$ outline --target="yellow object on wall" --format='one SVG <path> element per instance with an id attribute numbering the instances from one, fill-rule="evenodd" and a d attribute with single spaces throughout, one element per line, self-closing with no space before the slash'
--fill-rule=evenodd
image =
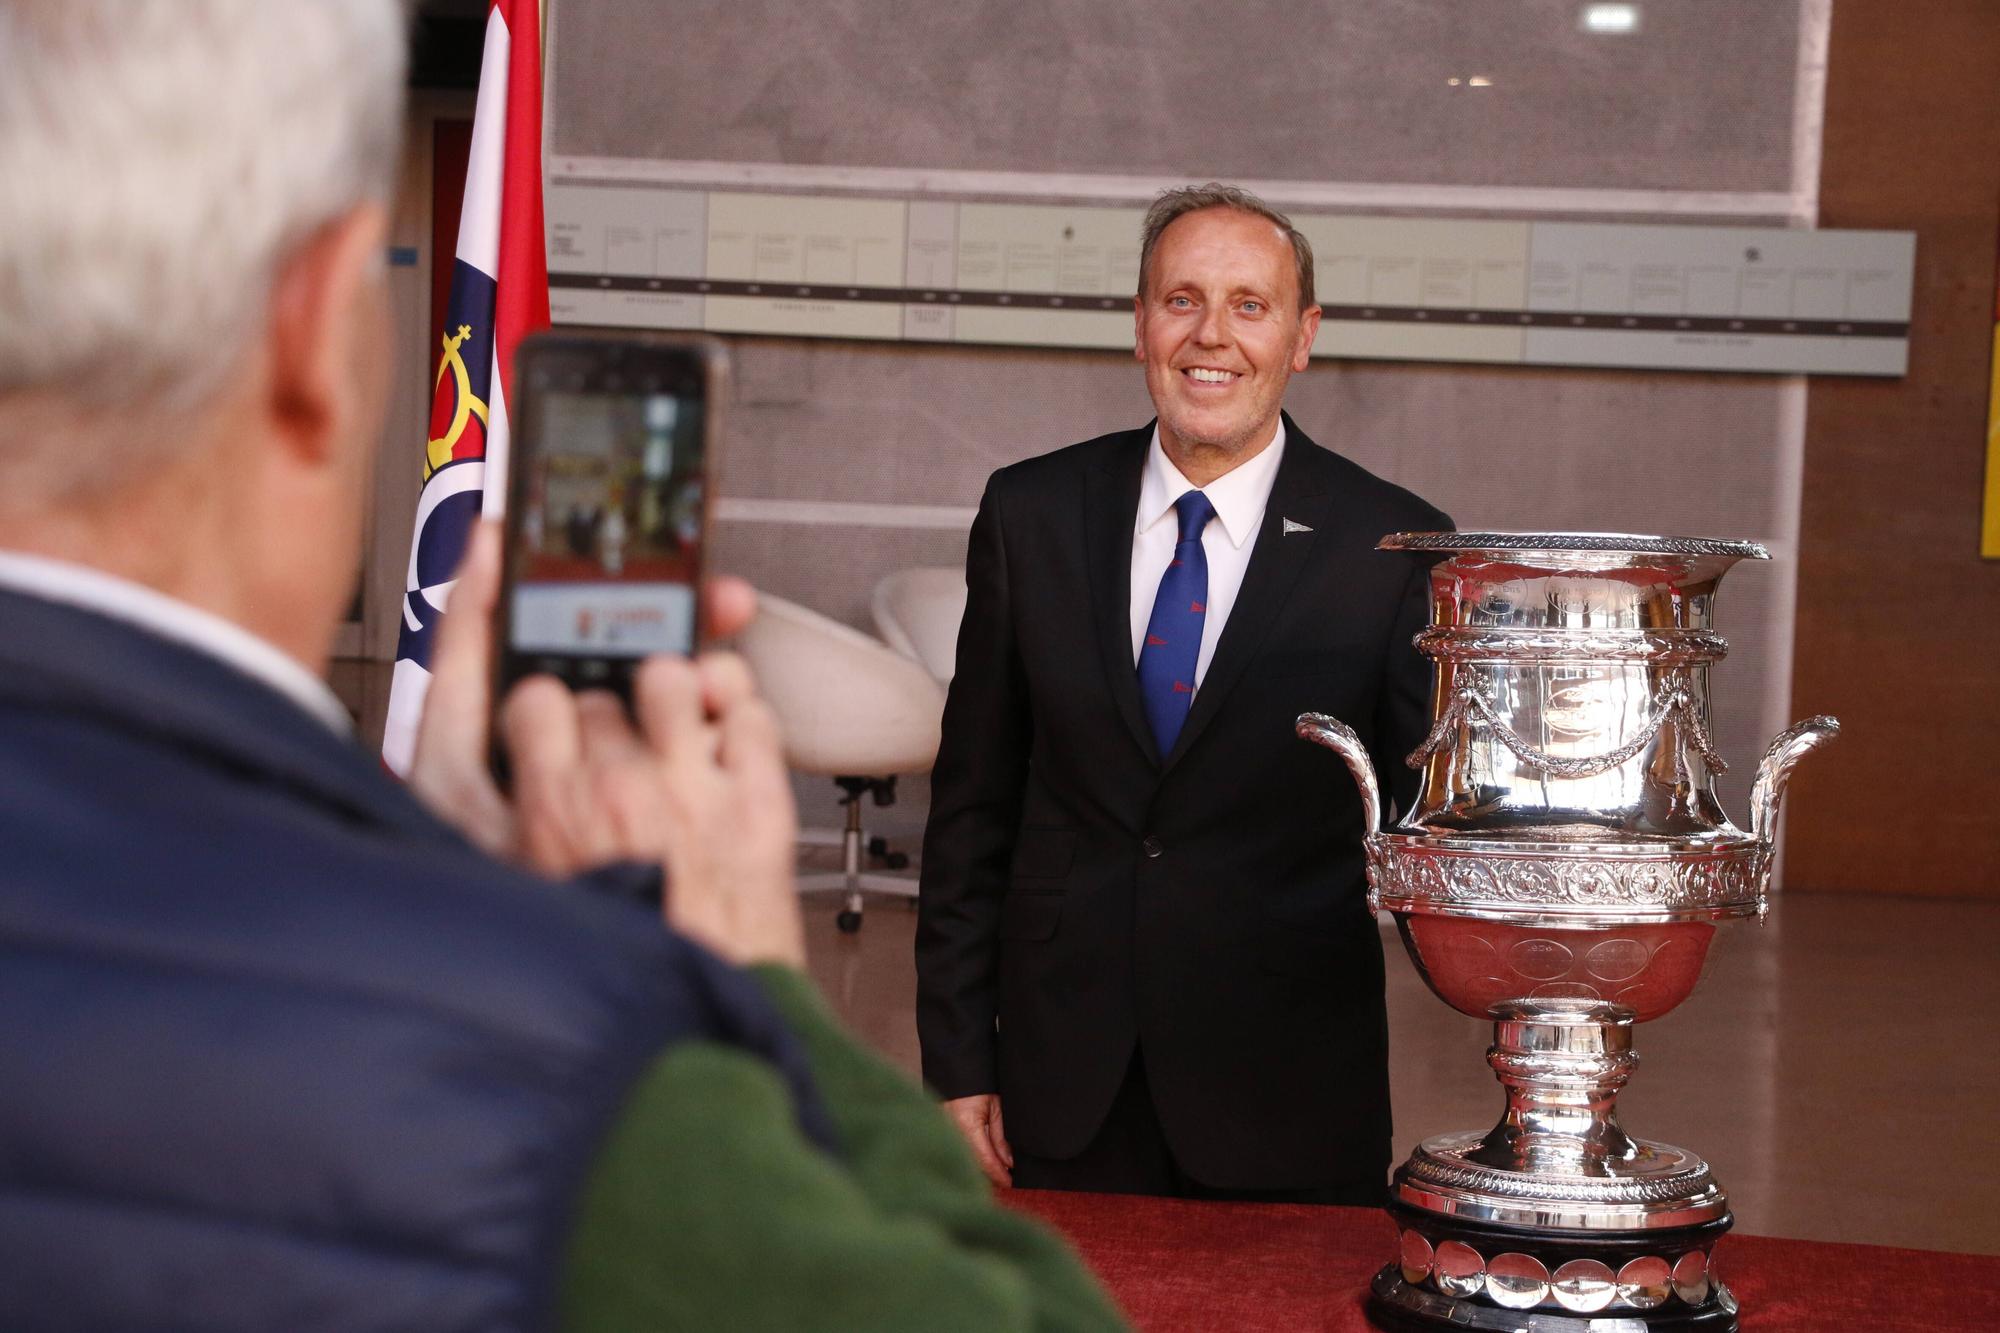
<path id="1" fill-rule="evenodd" d="M 1981 547 L 1982 557 L 2000 559 L 2000 294 L 1996 294 L 1995 329 L 1992 363 L 1987 441 L 1987 460 Z"/>

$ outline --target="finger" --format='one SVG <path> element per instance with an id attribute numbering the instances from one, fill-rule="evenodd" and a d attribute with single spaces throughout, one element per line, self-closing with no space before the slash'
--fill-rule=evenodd
<path id="1" fill-rule="evenodd" d="M 510 693 L 501 710 L 501 728 L 517 780 L 571 771 L 579 765 L 582 747 L 576 698 L 563 683 L 551 676 L 539 675 L 522 680 Z"/>
<path id="2" fill-rule="evenodd" d="M 1006 1187 L 1011 1185 L 1011 1176 L 996 1156 L 988 1140 L 983 1120 L 959 1115 L 955 1108 L 953 1118 L 962 1135 L 972 1150 L 982 1173 L 997 1186 Z"/>
<path id="3" fill-rule="evenodd" d="M 662 654 L 646 660 L 635 675 L 633 691 L 634 708 L 641 730 L 652 749 L 670 764 L 699 758 L 705 761 L 713 754 L 713 741 L 705 725 L 701 680 L 693 664 L 685 659 Z"/>
<path id="4" fill-rule="evenodd" d="M 590 690 L 576 694 L 575 705 L 582 760 L 586 767 L 594 768 L 603 764 L 620 762 L 644 754 L 645 749 L 630 720 L 626 707 L 616 695 L 604 690 Z"/>
<path id="5" fill-rule="evenodd" d="M 976 1151 L 982 1172 L 996 1187 L 1011 1188 L 1011 1173 L 998 1159 L 989 1146 L 981 1144 Z"/>
<path id="6" fill-rule="evenodd" d="M 535 676 L 521 682 L 508 696 L 501 711 L 500 724 L 513 772 L 513 793 L 521 851 L 530 864 L 547 873 L 560 874 L 583 868 L 577 824 L 582 745 L 575 701 L 568 688 L 551 676 Z"/>
<path id="7" fill-rule="evenodd" d="M 756 612 L 756 594 L 752 585 L 740 578 L 723 575 L 709 578 L 704 582 L 703 599 L 707 630 L 711 639 L 726 640 L 738 634 L 754 619 Z"/>
<path id="8" fill-rule="evenodd" d="M 993 1102 L 992 1114 L 988 1124 L 988 1136 L 998 1157 L 1009 1170 L 1011 1179 L 1011 1171 L 1014 1165 L 1014 1158 L 1005 1134 L 1001 1104 L 997 1098 Z"/>
<path id="9" fill-rule="evenodd" d="M 592 855 L 602 859 L 653 859 L 662 856 L 664 845 L 658 759 L 634 727 L 628 707 L 616 696 L 600 689 L 578 695 L 577 706 L 582 755 L 591 807 L 589 844 Z"/>
<path id="10" fill-rule="evenodd" d="M 451 591 L 447 612 L 437 632 L 430 669 L 431 678 L 416 743 L 420 764 L 447 765 L 456 773 L 484 773 L 488 739 L 492 663 L 493 611 L 499 594 L 501 537 L 498 523 L 484 521 L 474 528 Z"/>
<path id="11" fill-rule="evenodd" d="M 696 660 L 696 668 L 701 680 L 703 705 L 711 716 L 721 715 L 737 702 L 756 696 L 755 680 L 747 662 L 737 654 L 724 651 L 705 653 Z"/>
<path id="12" fill-rule="evenodd" d="M 788 831 L 796 821 L 796 812 L 779 724 L 773 711 L 762 700 L 751 698 L 739 702 L 719 721 L 720 739 L 717 754 L 719 764 L 738 784 L 741 799 L 747 807 L 762 812 L 766 817 L 783 820 Z"/>
<path id="13" fill-rule="evenodd" d="M 576 707 L 583 779 L 574 786 L 585 806 L 576 812 L 579 850 L 594 864 L 617 860 L 651 860 L 663 855 L 664 839 L 661 835 L 662 810 L 657 759 L 635 731 L 624 703 L 609 691 L 591 690 L 577 696 Z"/>

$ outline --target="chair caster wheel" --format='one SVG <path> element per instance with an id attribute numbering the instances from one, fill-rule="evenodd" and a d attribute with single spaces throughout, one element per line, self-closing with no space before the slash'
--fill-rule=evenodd
<path id="1" fill-rule="evenodd" d="M 909 865 L 909 858 L 907 853 L 898 851 L 889 853 L 882 859 L 887 869 L 898 871 L 907 869 Z"/>
<path id="2" fill-rule="evenodd" d="M 840 932 L 848 934 L 857 933 L 861 927 L 863 918 L 861 912 L 849 910 L 843 910 L 836 915 L 836 926 Z"/>

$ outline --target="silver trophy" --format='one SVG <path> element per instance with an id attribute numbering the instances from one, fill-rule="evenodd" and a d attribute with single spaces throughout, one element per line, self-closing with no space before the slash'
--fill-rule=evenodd
<path id="1" fill-rule="evenodd" d="M 1726 1197 L 1702 1159 L 1685 1149 L 1629 1136 L 1616 1119 L 1615 1096 L 1633 1072 L 1632 1025 L 1674 1009 L 1696 984 L 1718 919 L 1765 915 L 1780 797 L 1795 763 L 1839 730 L 1827 716 L 1798 723 L 1772 742 L 1753 784 L 1751 830 L 1733 827 L 1714 796 L 1711 775 L 1725 769 L 1709 735 L 1709 669 L 1728 649 L 1712 628 L 1716 586 L 1736 560 L 1770 558 L 1754 543 L 1601 534 L 1401 533 L 1382 540 L 1381 549 L 1442 555 L 1431 571 L 1432 621 L 1415 643 L 1436 665 L 1431 731 L 1408 762 L 1424 771 L 1416 806 L 1381 832 L 1379 785 L 1361 740 L 1343 723 L 1316 713 L 1298 718 L 1298 733 L 1339 753 L 1362 790 L 1371 907 L 1389 910 L 1422 977 L 1446 1004 L 1496 1025 L 1488 1060 L 1505 1089 L 1506 1109 L 1493 1129 L 1427 1138 L 1395 1173 L 1389 1210 L 1400 1228 L 1400 1255 L 1374 1279 L 1369 1312 L 1381 1325 L 1407 1329 L 1735 1330 L 1736 1302 L 1711 1270 L 1712 1247 L 1731 1224 Z"/>

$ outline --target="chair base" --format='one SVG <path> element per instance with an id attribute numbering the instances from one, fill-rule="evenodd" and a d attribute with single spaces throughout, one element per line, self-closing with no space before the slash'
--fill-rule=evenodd
<path id="1" fill-rule="evenodd" d="M 866 837 L 861 822 L 862 796 L 872 794 L 875 804 L 886 806 L 894 801 L 895 778 L 835 777 L 835 782 L 844 794 L 842 803 L 846 812 L 845 825 L 833 839 L 820 830 L 802 830 L 798 841 L 807 845 L 828 845 L 836 841 L 842 850 L 843 870 L 800 876 L 796 886 L 800 893 L 835 890 L 844 893 L 843 909 L 836 915 L 836 925 L 842 933 L 855 933 L 862 927 L 865 891 L 915 899 L 919 890 L 915 879 L 862 871 L 864 852 L 898 870 L 909 864 L 907 854 L 890 851 L 884 839 Z"/>
<path id="2" fill-rule="evenodd" d="M 836 916 L 836 927 L 843 933 L 853 934 L 861 928 L 864 914 L 863 893 L 874 893 L 896 896 L 914 903 L 918 892 L 917 881 L 911 878 L 864 872 L 851 879 L 840 872 L 827 872 L 799 877 L 797 888 L 800 893 L 838 891 L 845 895 L 842 909 Z"/>

